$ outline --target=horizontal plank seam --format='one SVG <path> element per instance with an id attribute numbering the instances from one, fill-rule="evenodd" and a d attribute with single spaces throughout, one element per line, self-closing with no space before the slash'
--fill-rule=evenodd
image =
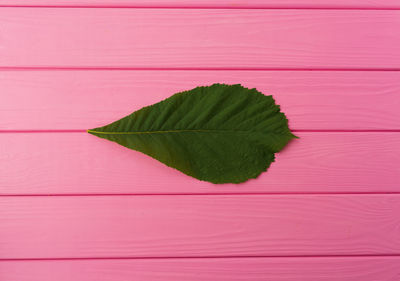
<path id="1" fill-rule="evenodd" d="M 239 259 L 237 258 L 244 259 L 271 258 L 323 258 L 369 258 L 373 257 L 392 258 L 400 258 L 400 254 L 367 254 L 363 255 L 307 255 L 277 256 L 272 255 L 270 256 L 266 255 L 230 256 L 187 256 L 165 257 L 73 257 L 51 258 L 0 258 L 0 262 L 3 261 L 51 261 L 82 260 L 151 260 L 155 259 L 159 260 L 182 259 Z"/>
<path id="2" fill-rule="evenodd" d="M 400 129 L 346 129 L 340 130 L 342 129 L 319 129 L 321 130 L 315 129 L 294 129 L 290 132 L 321 133 L 399 133 Z M 45 129 L 41 130 L 0 130 L 0 134 L 3 133 L 17 133 L 15 134 L 22 133 L 87 133 L 89 130 L 75 129 L 66 129 L 60 130 Z"/>
<path id="3" fill-rule="evenodd" d="M 400 6 L 384 7 L 368 7 L 356 6 L 344 7 L 346 6 L 338 7 L 331 6 L 323 7 L 317 7 L 295 6 L 285 7 L 287 6 L 267 6 L 269 5 L 261 6 L 226 6 L 223 5 L 219 6 L 176 6 L 172 5 L 168 6 L 167 5 L 163 6 L 135 5 L 43 5 L 37 4 L 39 5 L 0 5 L 0 8 L 90 8 L 111 9 L 116 8 L 139 9 L 212 9 L 223 9 L 236 10 L 240 9 L 247 10 L 259 9 L 272 10 L 379 10 L 400 10 Z"/>
<path id="4" fill-rule="evenodd" d="M 350 195 L 348 196 L 357 195 L 389 195 L 391 196 L 396 195 L 400 195 L 400 192 L 390 192 L 392 191 L 385 192 L 379 191 L 381 192 L 228 192 L 212 193 L 208 192 L 200 193 L 201 192 L 193 193 L 54 193 L 32 194 L 24 194 L 6 193 L 0 194 L 0 198 L 3 197 L 108 197 L 115 196 L 113 197 L 124 196 L 132 196 L 136 197 L 145 196 L 232 196 L 261 196 L 259 195 L 268 196 L 312 196 L 316 195 L 321 196 L 344 195 Z"/>
<path id="5" fill-rule="evenodd" d="M 358 133 L 356 132 L 363 133 L 385 133 L 400 132 L 400 129 L 297 129 L 293 129 L 292 132 L 306 132 L 325 133 L 333 132 L 336 133 Z"/>
<path id="6" fill-rule="evenodd" d="M 312 68 L 314 67 L 306 68 L 293 68 L 259 67 L 112 67 L 100 66 L 96 67 L 90 66 L 75 67 L 51 66 L 0 66 L 0 71 L 70 71 L 117 71 L 130 71 L 134 70 L 141 71 L 373 71 L 377 72 L 390 71 L 396 72 L 400 71 L 400 68 L 328 68 Z"/>

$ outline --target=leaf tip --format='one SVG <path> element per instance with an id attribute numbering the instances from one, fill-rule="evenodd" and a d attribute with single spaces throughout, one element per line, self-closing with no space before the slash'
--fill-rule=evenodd
<path id="1" fill-rule="evenodd" d="M 96 132 L 91 129 L 87 129 L 86 132 L 90 134 L 93 134 L 94 136 L 94 133 Z"/>

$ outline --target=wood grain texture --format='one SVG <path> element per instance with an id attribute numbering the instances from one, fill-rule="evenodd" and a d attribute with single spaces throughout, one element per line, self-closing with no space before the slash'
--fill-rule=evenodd
<path id="1" fill-rule="evenodd" d="M 2 0 L 1 5 L 4 6 L 10 5 L 15 6 L 83 6 L 88 7 L 93 6 L 97 7 L 102 6 L 106 7 L 110 6 L 115 7 L 178 7 L 211 8 L 297 8 L 379 8 L 400 8 L 400 2 L 397 0 L 387 0 L 383 1 L 373 0 L 326 0 L 322 1 L 308 0 L 227 0 Z"/>
<path id="2" fill-rule="evenodd" d="M 115 281 L 138 280 L 210 281 L 214 280 L 325 281 L 400 281 L 400 101 L 399 97 L 400 85 L 400 2 L 396 0 L 379 1 L 343 0 L 334 1 L 288 0 L 214 1 L 184 0 L 71 0 L 5 0 L 0 3 L 0 256 L 0 281 Z M 244 184 L 218 186 L 192 179 L 144 155 L 78 131 L 103 125 L 141 107 L 158 101 L 176 92 L 215 82 L 240 83 L 274 95 L 302 139 L 294 141 L 280 154 L 268 173 Z M 343 132 L 302 132 L 306 130 L 317 131 L 331 130 Z M 39 9 L 27 6 L 48 6 Z"/>
<path id="3" fill-rule="evenodd" d="M 335 258 L 264 258 L 192 259 L 105 260 L 19 261 L 0 261 L 0 276 L 7 281 L 113 281 L 139 280 L 154 281 L 265 281 L 388 281 L 394 281 L 400 279 L 400 257 L 389 257 Z"/>
<path id="4" fill-rule="evenodd" d="M 255 87 L 265 94 L 272 94 L 289 119 L 291 130 L 400 130 L 400 72 L 392 71 L 379 72 L 325 71 L 0 71 L 0 84 L 2 99 L 0 106 L 0 130 L 84 130 L 105 125 L 143 107 L 160 101 L 175 93 L 193 88 L 199 85 L 209 85 L 217 82 L 231 84 L 241 83 L 245 86 L 251 88 Z"/>
<path id="5" fill-rule="evenodd" d="M 363 255 L 400 254 L 400 195 L 294 195 L 290 196 L 272 195 L 229 195 L 161 196 L 110 196 L 0 197 L 0 228 L 2 248 L 0 255 L 1 259 L 117 257 L 201 257 L 252 256 Z"/>
<path id="6" fill-rule="evenodd" d="M 115 194 L 128 193 L 153 194 L 196 193 L 303 192 L 400 192 L 400 133 L 298 133 L 300 139 L 292 141 L 284 151 L 277 154 L 277 158 L 268 171 L 257 178 L 238 185 L 230 184 L 216 185 L 189 177 L 145 155 L 105 140 L 100 139 L 86 133 L 6 133 L 0 134 L 0 184 L 1 194 Z"/>
<path id="7" fill-rule="evenodd" d="M 1 38 L 0 67 L 114 67 L 155 68 L 277 68 L 316 69 L 320 68 L 363 69 L 400 69 L 400 54 L 398 47 L 400 40 L 400 10 L 295 10 L 241 9 L 129 9 L 80 8 L 72 9 L 49 8 L 1 8 L 0 13 Z"/>

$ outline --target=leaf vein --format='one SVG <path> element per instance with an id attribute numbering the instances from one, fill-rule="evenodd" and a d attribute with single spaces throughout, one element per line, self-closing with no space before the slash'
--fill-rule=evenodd
<path id="1" fill-rule="evenodd" d="M 185 129 L 187 130 L 171 130 L 151 131 L 146 131 L 126 132 L 107 132 L 91 130 L 87 130 L 88 133 L 107 134 L 123 135 L 140 134 L 152 134 L 171 133 L 192 132 L 210 132 L 208 133 L 217 132 L 235 132 L 247 133 L 252 131 L 229 130 L 205 130 L 199 129 L 191 130 Z"/>

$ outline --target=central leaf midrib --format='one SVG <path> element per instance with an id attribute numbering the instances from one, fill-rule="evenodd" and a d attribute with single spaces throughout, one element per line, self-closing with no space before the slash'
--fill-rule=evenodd
<path id="1" fill-rule="evenodd" d="M 151 131 L 146 131 L 126 132 L 105 132 L 101 131 L 87 130 L 87 132 L 92 133 L 102 134 L 117 135 L 125 135 L 144 134 L 153 134 L 172 133 L 192 132 L 206 132 L 210 133 L 215 132 L 242 132 L 247 133 L 252 131 L 231 130 L 209 130 L 195 129 L 193 130 L 171 130 Z"/>

